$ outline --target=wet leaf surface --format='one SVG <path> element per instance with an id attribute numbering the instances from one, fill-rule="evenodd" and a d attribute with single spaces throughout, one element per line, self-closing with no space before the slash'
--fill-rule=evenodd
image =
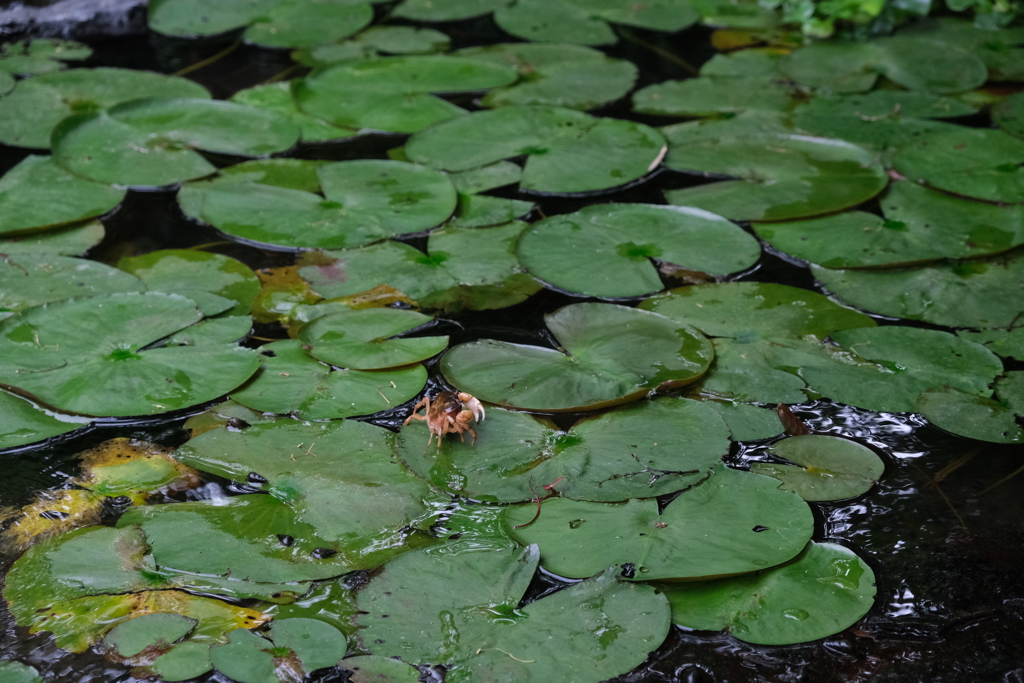
<path id="1" fill-rule="evenodd" d="M 177 614 L 165 613 L 149 613 L 123 622 L 107 633 L 102 645 L 121 657 L 128 658 L 135 657 L 148 648 L 167 646 L 176 642 L 193 630 L 198 621 Z"/>
<path id="2" fill-rule="evenodd" d="M 521 237 L 516 250 L 520 260 L 534 277 L 556 288 L 595 297 L 620 298 L 644 295 L 661 290 L 663 286 L 653 259 L 714 276 L 740 271 L 753 265 L 760 255 L 760 246 L 742 229 L 717 215 L 697 209 L 640 204 L 601 204 L 587 207 L 577 212 L 548 218 L 533 224 Z"/>
<path id="3" fill-rule="evenodd" d="M 28 392 L 54 408 L 89 415 L 141 415 L 165 412 L 211 400 L 240 385 L 258 369 L 259 361 L 251 351 L 230 344 L 142 349 L 202 318 L 192 301 L 181 296 L 158 293 L 131 293 L 62 302 L 28 309 L 0 323 L 0 382 Z M 108 391 L 108 386 L 117 386 L 119 391 Z M 94 381 L 101 376 L 107 384 Z"/>
<path id="4" fill-rule="evenodd" d="M 412 136 L 406 144 L 406 152 L 413 161 L 449 171 L 462 171 L 516 156 L 527 155 L 520 189 L 543 194 L 568 194 L 590 192 L 621 186 L 641 178 L 658 166 L 665 149 L 664 137 L 654 129 L 642 124 L 606 118 L 598 119 L 581 112 L 558 107 L 509 105 L 490 112 L 478 112 L 438 124 Z"/>
<path id="5" fill-rule="evenodd" d="M 61 120 L 74 114 L 99 111 L 133 99 L 152 97 L 191 98 L 209 98 L 210 94 L 204 87 L 190 80 L 146 71 L 112 68 L 77 69 L 40 76 L 20 81 L 14 91 L 0 101 L 0 142 L 15 146 L 45 149 L 51 148 L 51 132 Z"/>
<path id="6" fill-rule="evenodd" d="M 772 454 L 796 465 L 761 462 L 751 464 L 751 471 L 778 479 L 782 482 L 781 488 L 796 493 L 808 501 L 821 501 L 851 498 L 867 492 L 881 476 L 885 467 L 883 461 L 869 448 L 849 439 L 820 435 L 805 435 L 790 437 L 777 442 L 768 449 Z"/>
<path id="7" fill-rule="evenodd" d="M 33 233 L 0 239 L 0 253 L 6 254 L 7 258 L 16 257 L 26 254 L 73 256 L 82 254 L 98 244 L 104 237 L 104 226 L 99 220 L 92 220 L 80 223 L 74 223 L 56 230 L 51 230 L 41 233 Z"/>
<path id="8" fill-rule="evenodd" d="M 443 351 L 448 345 L 448 336 L 397 337 L 402 334 L 431 322 L 431 317 L 412 311 L 384 308 L 369 308 L 361 310 L 337 311 L 316 319 L 300 328 L 298 336 L 313 357 L 338 367 L 366 370 L 391 368 L 425 360 Z"/>
<path id="9" fill-rule="evenodd" d="M 700 15 L 687 0 L 660 0 L 648 3 L 631 3 L 626 0 L 555 0 L 549 3 L 536 0 L 522 0 L 515 3 L 507 3 L 495 11 L 494 20 L 505 31 L 524 40 L 539 42 L 567 42 L 588 45 L 602 45 L 617 42 L 617 35 L 607 22 L 658 31 L 672 32 L 679 31 L 695 23 Z"/>
<path id="10" fill-rule="evenodd" d="M 9 392 L 0 391 L 0 450 L 26 445 L 47 439 L 83 427 L 82 423 L 64 421 L 40 409 L 30 402 Z"/>
<path id="11" fill-rule="evenodd" d="M 951 387 L 942 387 L 921 393 L 916 405 L 916 410 L 937 427 L 964 437 L 995 443 L 1024 443 L 1024 432 L 1019 425 L 1017 417 L 1022 411 L 1009 409 L 1004 402 Z"/>
<path id="12" fill-rule="evenodd" d="M 356 247 L 401 234 L 419 232 L 436 226 L 448 218 L 456 208 L 456 193 L 450 181 L 442 174 L 432 169 L 404 162 L 379 160 L 356 160 L 327 164 L 312 161 L 274 160 L 250 162 L 233 167 L 218 178 L 189 184 L 182 189 L 179 203 L 188 215 L 206 222 L 228 234 L 245 241 L 292 248 L 339 248 Z"/>
<path id="13" fill-rule="evenodd" d="M 708 479 L 678 496 L 659 513 L 657 500 L 633 500 L 618 504 L 595 503 L 556 498 L 542 503 L 540 515 L 531 525 L 537 506 L 530 503 L 506 508 L 506 523 L 516 541 L 539 544 L 542 567 L 564 577 L 588 577 L 610 564 L 627 578 L 638 580 L 712 578 L 755 571 L 785 562 L 799 553 L 810 538 L 814 526 L 810 509 L 800 496 L 779 489 L 776 479 L 719 466 Z"/>
<path id="14" fill-rule="evenodd" d="M 274 112 L 285 116 L 301 130 L 301 142 L 309 143 L 340 140 L 352 137 L 358 134 L 355 130 L 344 128 L 327 123 L 300 110 L 292 95 L 292 81 L 286 81 L 256 86 L 236 92 L 229 101 Z"/>
<path id="15" fill-rule="evenodd" d="M 53 134 L 54 161 L 73 173 L 102 182 L 143 187 L 164 186 L 210 175 L 216 170 L 197 150 L 244 156 L 258 156 L 286 150 L 298 142 L 300 131 L 286 116 L 270 111 L 228 102 L 196 99 L 165 99 L 156 98 L 127 102 L 98 113 L 81 114 L 64 119 Z"/>
<path id="16" fill-rule="evenodd" d="M 365 27 L 373 20 L 373 9 L 369 3 L 356 3 L 345 0 L 327 0 L 311 3 L 294 0 L 284 0 L 277 3 L 247 29 L 242 37 L 246 42 L 264 47 L 275 48 L 306 47 L 344 39 Z"/>
<path id="17" fill-rule="evenodd" d="M 7 43 L 0 48 L 0 71 L 24 77 L 49 73 L 67 68 L 66 61 L 80 61 L 90 58 L 93 49 L 80 42 L 50 38 L 35 38 Z"/>
<path id="18" fill-rule="evenodd" d="M 563 497 L 594 501 L 619 501 L 637 497 L 652 497 L 677 491 L 703 480 L 729 449 L 729 430 L 708 405 L 685 399 L 661 399 L 642 402 L 577 423 L 567 432 L 557 431 L 548 423 L 520 413 L 491 408 L 484 420 L 474 426 L 478 436 L 475 442 L 448 437 L 440 446 L 423 448 L 428 436 L 426 424 L 418 421 L 404 427 L 395 442 L 400 456 L 413 471 L 433 484 L 472 499 L 493 502 L 520 502 L 557 493 Z"/>
<path id="19" fill-rule="evenodd" d="M 636 400 L 653 389 L 681 386 L 694 381 L 706 371 L 713 357 L 710 342 L 694 330 L 659 315 L 610 304 L 583 303 L 566 306 L 544 317 L 546 324 L 562 346 L 561 350 L 486 340 L 456 345 L 441 358 L 441 371 L 450 383 L 484 401 L 521 409 L 549 412 L 569 410 L 591 410 Z"/>
<path id="20" fill-rule="evenodd" d="M 424 388 L 428 374 L 421 364 L 388 371 L 365 371 L 331 368 L 308 355 L 299 340 L 284 340 L 270 343 L 260 348 L 262 368 L 253 379 L 242 388 L 231 393 L 232 399 L 255 410 L 263 412 L 292 415 L 301 419 L 322 420 L 371 414 L 397 406 L 415 397 Z"/>
<path id="21" fill-rule="evenodd" d="M 204 313 L 210 315 L 224 312 L 224 304 L 216 299 L 226 299 L 234 305 L 225 312 L 229 315 L 241 316 L 248 313 L 259 291 L 259 282 L 252 270 L 238 260 L 223 255 L 195 250 L 174 249 L 154 251 L 142 256 L 123 258 L 118 263 L 118 268 L 134 275 L 143 281 L 150 291 L 160 291 L 179 294 L 197 302 Z M 208 303 L 209 295 L 213 295 L 214 299 Z M 237 340 L 237 336 L 226 341 Z"/>
<path id="22" fill-rule="evenodd" d="M 684 627 L 705 630 L 726 629 L 734 637 L 747 642 L 768 645 L 783 645 L 811 641 L 840 632 L 861 618 L 872 606 L 876 592 L 874 574 L 870 566 L 853 552 L 837 544 L 812 542 L 797 558 L 787 564 L 754 574 L 708 582 L 663 586 L 672 606 L 672 621 Z"/>
<path id="23" fill-rule="evenodd" d="M 96 261 L 46 254 L 16 254 L 0 260 L 0 319 L 9 317 L 11 313 L 48 303 L 64 301 L 68 299 L 126 292 L 140 292 L 146 290 L 146 285 L 134 276 Z"/>
<path id="24" fill-rule="evenodd" d="M 647 652 L 661 642 L 668 629 L 667 600 L 648 586 L 620 583 L 610 570 L 516 610 L 537 565 L 537 549 L 534 545 L 519 552 L 482 552 L 457 554 L 411 553 L 390 563 L 358 596 L 362 643 L 375 654 L 397 656 L 411 662 L 448 664 L 448 680 L 459 681 L 480 680 L 482 676 L 524 681 L 559 680 L 600 681 L 627 671 L 645 658 Z M 461 589 L 457 593 L 443 588 L 457 581 Z"/>

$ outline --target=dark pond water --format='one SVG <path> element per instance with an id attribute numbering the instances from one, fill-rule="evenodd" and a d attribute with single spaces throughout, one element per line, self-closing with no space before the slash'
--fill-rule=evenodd
<path id="1" fill-rule="evenodd" d="M 817 522 L 815 540 L 829 540 L 856 548 L 872 565 L 878 579 L 878 599 L 868 615 L 850 629 L 822 641 L 783 647 L 751 646 L 724 634 L 676 629 L 644 665 L 616 680 L 741 683 L 759 681 L 1024 681 L 1024 585 L 1019 574 L 1024 551 L 1024 474 L 1010 479 L 1024 461 L 1024 449 L 982 444 L 944 434 L 914 415 L 878 414 L 819 400 L 793 408 L 813 429 L 859 437 L 889 454 L 885 475 L 876 488 L 858 500 L 813 505 Z M 0 452 L 0 505 L 16 506 L 78 474 L 74 454 L 113 436 L 130 436 L 173 446 L 186 439 L 180 428 L 187 414 L 133 422 L 108 420 L 91 429 L 35 447 Z M 184 219 L 170 193 L 132 193 L 121 207 L 104 219 L 108 236 L 89 256 L 109 263 L 125 255 L 222 241 L 218 234 Z M 37 667 L 51 681 L 78 683 L 134 680 L 127 671 L 93 654 L 72 655 L 55 648 L 47 634 L 30 636 L 0 608 L 0 659 L 15 658 Z M 640 86 L 686 75 L 713 54 L 707 29 L 696 28 L 671 36 L 635 32 L 607 51 L 641 66 Z M 174 73 L 224 51 L 225 43 L 184 43 L 142 34 L 86 39 L 96 52 L 85 66 L 118 66 Z M 539 336 L 542 315 L 576 299 L 546 291 L 515 307 L 496 312 L 449 315 L 452 344 L 484 336 L 520 341 Z M 268 79 L 298 75 L 287 55 L 240 46 L 205 67 L 187 73 L 221 98 Z M 570 212 L 595 201 L 663 203 L 661 190 L 703 182 L 694 176 L 664 172 L 640 186 L 594 200 L 538 199 L 538 216 Z M 402 144 L 403 136 L 381 136 L 344 143 L 306 147 L 298 156 L 324 159 L 383 158 L 387 149 Z M 743 279 L 816 288 L 808 269 L 768 253 Z M 439 26 L 460 47 L 506 40 L 489 19 Z M 289 265 L 293 256 L 225 243 L 215 249 L 257 267 Z M 735 467 L 765 457 L 765 444 L 746 445 L 728 456 Z M 596 113 L 660 125 L 667 122 L 633 115 L 624 101 Z M 0 147 L 0 171 L 4 172 L 25 157 L 25 150 Z M 535 598 L 563 585 L 554 577 L 541 577 L 530 589 Z M 197 495 L 225 492 L 224 482 L 212 482 Z M 280 337 L 282 332 L 269 326 L 256 332 L 257 336 Z M 400 419 L 384 417 L 376 422 L 394 427 Z M 457 103 L 471 108 L 471 97 Z M 15 558 L 0 557 L 4 567 Z M 202 680 L 225 680 L 214 674 Z"/>

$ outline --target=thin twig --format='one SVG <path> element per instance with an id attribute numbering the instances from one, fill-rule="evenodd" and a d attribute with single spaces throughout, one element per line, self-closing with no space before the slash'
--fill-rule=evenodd
<path id="1" fill-rule="evenodd" d="M 171 75 L 178 76 L 182 76 L 205 67 L 218 61 L 235 50 L 241 45 L 241 41 L 236 41 L 227 48 L 206 59 L 199 61 L 176 72 Z"/>
<path id="2" fill-rule="evenodd" d="M 1001 479 L 994 484 L 980 492 L 978 495 L 984 495 L 988 493 L 1007 481 L 1008 481 L 1022 472 L 1024 472 L 1024 464 L 1021 467 L 1012 472 L 1012 473 Z"/>
<path id="3" fill-rule="evenodd" d="M 939 485 L 923 470 L 911 461 L 910 465 L 919 472 L 936 490 L 956 517 L 965 531 L 969 529 L 968 528 L 965 522 L 948 497 Z"/>
<path id="4" fill-rule="evenodd" d="M 655 53 L 685 69 L 686 71 L 695 76 L 699 75 L 699 70 L 680 57 L 665 49 L 651 43 L 637 36 L 631 32 L 621 27 L 616 27 L 617 31 L 623 38 Z"/>
<path id="5" fill-rule="evenodd" d="M 263 81 L 260 85 L 265 85 L 274 83 L 283 80 L 302 67 L 300 64 L 294 64 L 280 72 Z"/>

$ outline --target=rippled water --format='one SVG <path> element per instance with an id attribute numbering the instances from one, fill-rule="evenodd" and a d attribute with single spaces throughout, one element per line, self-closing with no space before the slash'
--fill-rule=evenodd
<path id="1" fill-rule="evenodd" d="M 852 546 L 871 564 L 878 578 L 878 598 L 869 615 L 848 630 L 822 641 L 786 647 L 755 647 L 723 634 L 676 629 L 644 665 L 616 680 L 710 683 L 825 681 L 1000 681 L 1024 683 L 1024 589 L 1020 569 L 1024 553 L 1024 474 L 999 484 L 1024 464 L 1024 448 L 981 444 L 942 433 L 914 415 L 874 413 L 821 400 L 793 408 L 815 430 L 858 437 L 883 452 L 888 466 L 880 483 L 864 497 L 833 504 L 812 503 L 817 523 L 815 538 Z M 174 446 L 185 440 L 180 424 L 200 407 L 180 415 L 130 423 L 118 420 L 36 447 L 0 452 L 0 505 L 15 506 L 25 503 L 39 490 L 59 485 L 78 472 L 74 454 L 114 436 L 129 436 Z M 129 252 L 218 242 L 218 234 L 184 220 L 169 193 L 135 193 L 105 221 L 109 237 L 90 255 L 105 261 Z M 29 636 L 0 608 L 0 659 L 17 658 L 46 672 L 49 681 L 80 683 L 134 680 L 126 670 L 90 653 L 71 655 L 55 648 L 48 634 Z M 575 299 L 544 291 L 519 306 L 496 312 L 459 314 L 443 322 L 454 343 L 485 336 L 520 341 L 543 341 L 542 315 Z M 88 66 L 111 65 L 171 72 L 217 53 L 224 46 L 184 44 L 147 36 L 91 41 L 98 53 Z M 283 55 L 241 47 L 211 67 L 189 74 L 221 98 L 285 71 L 291 64 Z M 622 41 L 611 53 L 637 62 L 644 71 L 640 85 L 688 75 L 685 66 L 663 58 L 637 42 Z M 401 143 L 401 136 L 380 136 L 354 142 L 308 148 L 302 157 L 337 159 L 375 157 Z M 769 252 L 745 279 L 815 287 L 808 270 Z M 702 182 L 695 177 L 666 171 L 642 186 L 598 200 L 661 202 L 660 190 Z M 643 38 L 677 50 L 695 65 L 711 55 L 706 29 L 692 29 L 672 39 L 650 35 Z M 496 41 L 499 36 L 487 20 L 442 27 L 458 46 Z M 220 250 L 255 267 L 286 265 L 292 257 L 228 244 Z M 738 446 L 727 458 L 733 467 L 766 458 L 765 443 Z M 595 200 L 539 199 L 544 216 L 569 212 Z M 213 480 L 187 495 L 192 498 L 214 498 L 239 492 L 226 482 Z M 527 598 L 536 599 L 565 585 L 559 578 L 542 572 L 534 581 Z M 23 159 L 25 151 L 0 147 L 0 172 Z M 397 427 L 401 409 L 377 416 L 378 425 Z M 604 108 L 602 114 L 631 119 L 626 104 Z M 558 422 L 567 427 L 573 416 L 561 416 Z M 4 567 L 14 558 L 0 556 Z M 201 680 L 225 680 L 214 674 Z"/>

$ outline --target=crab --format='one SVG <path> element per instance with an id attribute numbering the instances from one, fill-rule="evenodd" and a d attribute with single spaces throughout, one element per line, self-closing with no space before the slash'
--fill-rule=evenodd
<path id="1" fill-rule="evenodd" d="M 407 425 L 413 420 L 426 421 L 429 429 L 428 450 L 435 435 L 437 436 L 437 447 L 440 448 L 442 437 L 448 433 L 459 433 L 464 443 L 465 439 L 464 433 L 467 431 L 472 435 L 474 444 L 478 436 L 470 426 L 471 421 L 482 421 L 485 417 L 485 412 L 481 402 L 470 394 L 463 392 L 442 391 L 434 396 L 433 401 L 429 396 L 425 396 L 414 406 L 412 414 L 402 424 Z M 425 415 L 420 415 L 416 412 L 423 406 L 425 409 Z"/>

